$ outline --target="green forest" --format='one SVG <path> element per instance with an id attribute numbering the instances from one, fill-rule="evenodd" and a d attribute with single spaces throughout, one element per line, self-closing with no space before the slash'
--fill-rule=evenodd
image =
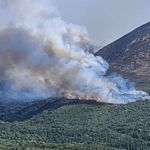
<path id="1" fill-rule="evenodd" d="M 45 101 L 47 100 L 39 102 L 41 107 L 37 106 L 37 101 L 34 106 L 33 104 L 20 105 L 11 111 L 6 109 L 2 104 L 1 107 L 1 114 L 3 114 L 3 117 L 1 117 L 0 126 L 0 149 L 24 150 L 35 149 L 45 149 L 64 150 L 62 149 L 73 150 L 83 149 L 88 150 L 111 150 L 115 149 L 138 150 L 146 150 L 150 149 L 150 101 L 139 101 L 132 103 L 118 105 L 116 104 L 106 104 L 102 103 L 98 104 L 94 103 L 84 103 L 84 102 L 69 104 L 67 103 L 55 109 L 48 108 L 38 114 L 36 109 L 40 109 L 49 103 Z M 30 118 L 21 121 L 14 118 L 14 121 L 8 121 L 14 113 L 24 117 L 24 115 L 32 110 L 37 113 Z M 22 113 L 19 112 L 23 106 Z M 26 109 L 24 108 L 26 105 Z"/>

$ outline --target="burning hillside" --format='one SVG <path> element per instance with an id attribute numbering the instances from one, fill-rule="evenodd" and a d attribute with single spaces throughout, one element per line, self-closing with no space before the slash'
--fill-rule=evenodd
<path id="1" fill-rule="evenodd" d="M 1 99 L 14 100 L 26 100 L 46 98 L 56 95 L 58 97 L 64 96 L 69 93 L 75 98 L 80 97 L 88 97 L 90 98 L 94 96 L 101 102 L 120 103 L 125 103 L 141 99 L 146 99 L 150 97 L 144 92 L 135 90 L 134 85 L 130 82 L 117 75 L 112 75 L 108 77 L 105 76 L 109 66 L 107 62 L 102 57 L 93 55 L 94 47 L 88 37 L 87 31 L 85 27 L 76 25 L 62 21 L 57 15 L 57 11 L 53 7 L 49 7 L 49 5 L 44 6 L 34 1 L 32 3 L 28 0 L 15 0 L 15 2 L 6 0 L 5 4 L 1 10 L 4 13 L 12 13 L 6 20 L 2 20 L 0 32 L 0 78 L 1 76 L 0 87 Z M 14 19 L 10 19 L 12 14 Z"/>

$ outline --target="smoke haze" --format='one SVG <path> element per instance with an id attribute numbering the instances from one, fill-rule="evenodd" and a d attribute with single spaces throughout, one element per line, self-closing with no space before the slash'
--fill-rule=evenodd
<path id="1" fill-rule="evenodd" d="M 108 77 L 105 76 L 109 66 L 107 62 L 101 57 L 96 57 L 93 55 L 95 48 L 88 37 L 88 33 L 85 27 L 66 22 L 60 19 L 58 10 L 48 2 L 43 0 L 41 4 L 39 0 L 21 0 L 23 1 L 15 0 L 7 0 L 5 1 L 1 1 L 0 6 L 1 6 L 0 11 L 4 14 L 5 18 L 0 16 L 1 21 L 0 28 L 0 86 L 1 100 L 5 99 L 8 101 L 44 99 L 53 96 L 64 96 L 68 93 L 72 94 L 74 98 L 78 96 L 87 96 L 90 98 L 94 95 L 98 97 L 100 101 L 104 102 L 119 103 L 124 103 L 131 102 L 136 100 L 150 98 L 145 92 L 135 90 L 133 83 L 130 82 L 115 74 Z"/>
<path id="2" fill-rule="evenodd" d="M 150 21 L 150 11 L 149 7 L 150 5 L 150 1 L 148 0 L 116 0 L 53 0 L 53 4 L 55 4 L 58 8 L 61 14 L 61 16 L 65 21 L 70 22 L 77 24 L 85 25 L 87 27 L 89 34 L 90 39 L 97 45 L 103 46 L 108 44 L 119 38 L 127 33 L 128 33 L 138 27 Z"/>

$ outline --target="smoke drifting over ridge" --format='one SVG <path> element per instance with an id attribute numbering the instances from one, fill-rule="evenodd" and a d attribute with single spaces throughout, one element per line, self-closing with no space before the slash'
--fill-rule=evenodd
<path id="1" fill-rule="evenodd" d="M 76 25 L 62 21 L 58 16 L 58 12 L 55 7 L 49 6 L 45 0 L 42 4 L 36 0 L 21 0 L 23 1 L 15 0 L 0 1 L 1 11 L 6 14 L 5 19 L 1 19 L 0 40 L 0 89 L 1 99 L 12 100 L 29 100 L 45 98 L 52 96 L 63 96 L 68 93 L 72 94 L 74 97 L 79 96 L 85 96 L 91 97 L 94 95 L 98 97 L 102 102 L 121 103 L 125 103 L 141 99 L 145 99 L 150 97 L 144 92 L 136 91 L 133 84 L 119 76 L 114 74 L 108 77 L 105 76 L 109 66 L 107 62 L 101 57 L 96 57 L 93 55 L 94 47 L 88 37 L 87 31 L 85 27 Z"/>

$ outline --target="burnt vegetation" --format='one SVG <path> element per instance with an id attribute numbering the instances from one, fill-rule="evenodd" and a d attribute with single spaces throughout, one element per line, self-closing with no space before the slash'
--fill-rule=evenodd
<path id="1" fill-rule="evenodd" d="M 45 100 L 29 102 L 17 102 L 13 104 L 10 105 L 9 103 L 5 105 L 4 106 L 1 102 L 0 105 L 0 120 L 6 121 L 9 122 L 18 121 L 22 121 L 30 119 L 34 116 L 44 111 L 45 110 L 54 110 L 65 105 L 81 104 L 96 105 L 102 105 L 107 103 L 100 103 L 93 100 L 87 100 L 89 101 L 82 99 L 84 100 L 73 99 L 67 100 L 67 99 L 63 97 L 61 98 L 50 98 Z"/>

